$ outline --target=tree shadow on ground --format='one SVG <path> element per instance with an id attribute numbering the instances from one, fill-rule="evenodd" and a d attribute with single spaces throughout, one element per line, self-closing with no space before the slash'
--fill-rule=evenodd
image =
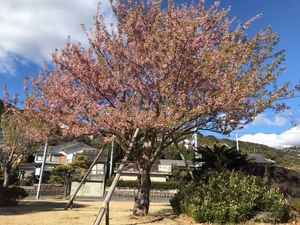
<path id="1" fill-rule="evenodd" d="M 67 205 L 67 201 L 56 201 L 38 200 L 34 200 L 30 201 L 22 200 L 18 205 L 10 206 L 6 206 L 0 207 L 0 215 L 18 215 L 34 213 L 38 212 L 55 211 L 60 211 L 64 210 L 65 206 Z M 87 207 L 86 205 L 77 202 L 73 203 L 73 208 L 82 208 Z"/>

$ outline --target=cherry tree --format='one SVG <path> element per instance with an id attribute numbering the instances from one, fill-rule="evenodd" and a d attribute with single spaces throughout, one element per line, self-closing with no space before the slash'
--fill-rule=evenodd
<path id="1" fill-rule="evenodd" d="M 53 126 L 49 123 L 41 123 L 39 117 L 33 114 L 32 111 L 26 110 L 21 110 L 17 107 L 19 106 L 18 94 L 11 100 L 6 86 L 3 86 L 5 97 L 5 101 L 0 101 L 1 112 L 0 113 L 0 129 L 4 135 L 2 142 L 3 148 L 2 157 L 0 163 L 0 170 L 4 176 L 3 186 L 6 187 L 10 184 L 12 176 L 18 171 L 19 165 L 31 155 L 35 154 L 41 142 L 45 142 L 54 140 L 58 141 L 61 137 L 60 129 L 59 125 Z M 28 80 L 26 78 L 25 86 L 27 86 Z"/>
<path id="2" fill-rule="evenodd" d="M 288 84 L 278 87 L 276 79 L 285 70 L 280 65 L 284 58 L 284 51 L 274 51 L 280 37 L 269 28 L 258 32 L 251 38 L 247 36 L 247 29 L 259 16 L 234 26 L 235 21 L 227 18 L 230 9 L 219 9 L 219 1 L 207 9 L 203 1 L 197 4 L 189 4 L 178 6 L 170 0 L 164 10 L 162 0 L 150 0 L 142 1 L 132 0 L 124 1 L 120 0 L 112 2 L 112 7 L 117 23 L 107 28 L 102 17 L 97 11 L 93 30 L 83 27 L 90 45 L 86 49 L 79 43 L 72 43 L 69 37 L 65 47 L 52 53 L 54 68 L 50 69 L 46 65 L 44 70 L 36 79 L 32 78 L 34 91 L 26 100 L 26 110 L 42 121 L 55 126 L 59 124 L 64 126 L 63 133 L 78 136 L 84 134 L 101 134 L 106 136 L 106 141 L 116 140 L 125 151 L 129 148 L 130 142 L 136 129 L 140 131 L 131 153 L 139 173 L 139 188 L 133 213 L 141 216 L 147 214 L 149 209 L 149 195 L 151 186 L 150 169 L 163 150 L 185 136 L 197 131 L 210 131 L 225 134 L 240 128 L 249 123 L 259 114 L 273 105 L 276 100 L 286 94 Z"/>
<path id="3" fill-rule="evenodd" d="M 3 159 L 0 163 L 0 171 L 4 174 L 4 179 L 3 186 L 6 187 L 9 185 L 12 177 L 17 171 L 20 163 L 21 163 L 31 155 L 35 153 L 36 149 L 36 143 L 26 135 L 26 129 L 24 125 L 26 123 L 24 119 L 23 114 L 20 110 L 14 109 L 9 107 L 9 109 L 1 115 L 0 122 L 0 126 L 4 134 L 3 143 L 4 146 L 3 151 Z"/>

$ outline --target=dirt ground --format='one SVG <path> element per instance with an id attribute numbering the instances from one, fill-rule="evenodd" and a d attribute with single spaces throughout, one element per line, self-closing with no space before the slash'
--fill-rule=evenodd
<path id="1" fill-rule="evenodd" d="M 102 202 L 81 202 L 83 201 L 74 202 L 73 209 L 65 210 L 64 209 L 68 201 L 46 200 L 23 200 L 18 206 L 8 207 L 0 207 L 0 224 L 7 225 L 66 225 L 81 225 L 85 224 L 89 225 L 93 224 L 101 206 L 102 206 Z M 146 217 L 136 217 L 132 215 L 133 202 L 110 202 L 109 209 L 109 225 L 149 225 L 147 224 L 155 225 L 187 225 L 196 224 L 190 218 L 183 216 L 177 217 L 172 210 L 170 204 L 166 203 L 151 203 L 149 213 Z M 101 225 L 105 225 L 105 215 L 102 220 Z M 248 223 L 249 225 L 254 223 Z"/>

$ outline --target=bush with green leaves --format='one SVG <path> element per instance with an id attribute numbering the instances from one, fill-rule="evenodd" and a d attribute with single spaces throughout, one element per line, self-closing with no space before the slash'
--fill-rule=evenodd
<path id="1" fill-rule="evenodd" d="M 191 176 L 188 171 L 184 170 L 180 170 L 177 164 L 172 164 L 172 175 L 170 177 L 169 182 L 174 182 L 181 183 L 183 185 L 192 180 Z"/>
<path id="2" fill-rule="evenodd" d="M 28 196 L 28 194 L 25 189 L 18 187 L 6 187 L 0 186 L 0 206 L 6 206 L 17 205 L 19 201 Z"/>
<path id="3" fill-rule="evenodd" d="M 163 182 L 157 182 L 153 181 L 152 183 L 151 181 L 151 189 L 162 189 L 166 190 L 171 189 L 179 189 L 182 185 L 178 182 L 173 181 Z M 121 187 L 136 188 L 138 187 L 138 180 L 119 180 L 117 184 L 117 187 Z M 106 182 L 106 186 L 111 186 L 111 185 L 113 181 L 112 179 L 107 179 Z"/>
<path id="4" fill-rule="evenodd" d="M 192 217 L 195 221 L 200 223 L 209 222 L 224 224 L 225 223 L 241 223 L 253 218 L 255 212 L 262 211 L 274 212 L 277 221 L 283 221 L 289 213 L 283 196 L 276 190 L 270 189 L 266 186 L 261 178 L 244 174 L 243 173 L 224 171 L 226 172 L 207 171 L 199 182 L 193 182 L 183 187 L 179 191 L 170 201 L 173 210 L 178 214 L 184 213 Z"/>
<path id="5" fill-rule="evenodd" d="M 299 212 L 300 212 L 300 199 L 298 200 L 291 205 L 293 209 Z"/>
<path id="6" fill-rule="evenodd" d="M 64 197 L 67 197 L 69 193 L 70 186 L 70 182 L 73 181 L 79 181 L 83 178 L 82 169 L 86 169 L 87 167 L 85 163 L 87 162 L 88 158 L 89 157 L 84 155 L 80 155 L 76 157 L 76 158 L 72 163 L 60 165 L 56 166 L 51 172 L 50 180 L 47 182 L 52 183 L 54 183 L 63 184 L 64 188 Z"/>

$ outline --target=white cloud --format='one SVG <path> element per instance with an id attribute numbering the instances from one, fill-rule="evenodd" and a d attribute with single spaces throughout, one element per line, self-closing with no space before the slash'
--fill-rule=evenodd
<path id="1" fill-rule="evenodd" d="M 24 63 L 28 61 L 40 64 L 51 59 L 51 54 L 55 48 L 65 47 L 66 38 L 70 35 L 73 42 L 80 42 L 85 45 L 87 41 L 80 24 L 84 24 L 88 29 L 93 27 L 93 17 L 96 12 L 99 0 L 91 0 L 87 1 L 77 0 L 22 0 L 0 0 L 0 74 L 5 74 L 16 75 L 16 68 L 19 63 Z M 101 13 L 104 17 L 107 24 L 115 22 L 108 0 L 103 0 L 101 8 Z"/>
<path id="2" fill-rule="evenodd" d="M 272 120 L 269 118 L 264 114 L 261 114 L 257 116 L 251 124 L 255 126 L 267 125 L 270 126 L 280 126 L 280 127 L 285 125 L 288 121 L 288 119 L 278 114 L 276 115 L 275 116 L 274 120 Z"/>
<path id="3" fill-rule="evenodd" d="M 298 145 L 300 145 L 300 127 L 294 127 L 280 134 L 268 134 L 262 133 L 252 134 L 247 134 L 240 137 L 239 140 L 249 142 L 257 143 L 266 145 L 271 147 L 278 148 L 283 148 Z"/>

